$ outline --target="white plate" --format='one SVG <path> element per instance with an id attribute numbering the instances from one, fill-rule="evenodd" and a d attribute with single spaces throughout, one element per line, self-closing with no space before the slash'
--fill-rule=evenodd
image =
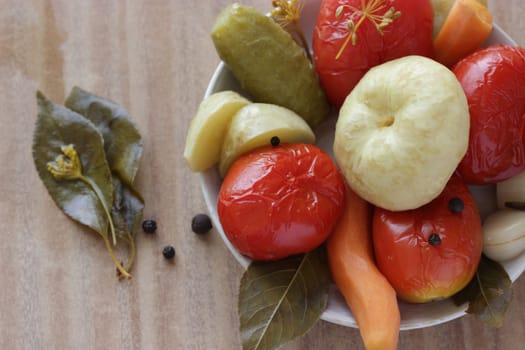
<path id="1" fill-rule="evenodd" d="M 467 305 L 457 307 L 450 299 L 424 304 L 411 304 L 400 302 L 401 322 L 401 330 L 407 330 L 427 327 L 449 321 L 464 315 Z M 219 220 L 217 212 L 217 197 L 221 182 L 217 169 L 214 168 L 200 174 L 201 188 L 213 223 L 228 248 L 242 266 L 246 268 L 251 260 L 243 256 L 233 247 L 225 235 Z M 330 289 L 329 302 L 326 310 L 321 317 L 323 320 L 345 326 L 358 327 L 342 296 L 338 291 L 336 286 L 332 285 Z M 240 88 L 238 83 L 226 66 L 221 62 L 217 68 L 208 86 L 205 97 L 215 92 L 226 90 L 232 90 L 244 93 Z M 494 186 L 471 186 L 472 191 L 480 207 L 482 218 L 495 209 L 495 193 Z M 332 155 L 333 133 L 336 117 L 335 113 L 316 129 L 317 145 Z M 301 20 L 303 28 L 310 44 L 318 10 L 321 0 L 306 1 Z M 507 262 L 503 265 L 513 281 L 521 275 L 525 267 L 525 253 L 515 259 Z M 510 37 L 496 25 L 485 45 L 499 43 L 513 45 L 517 45 Z"/>

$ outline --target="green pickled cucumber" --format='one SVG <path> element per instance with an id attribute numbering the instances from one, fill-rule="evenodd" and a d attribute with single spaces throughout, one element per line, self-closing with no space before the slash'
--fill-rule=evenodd
<path id="1" fill-rule="evenodd" d="M 218 16 L 212 29 L 211 36 L 216 49 L 220 57 L 226 64 L 245 90 L 257 101 L 279 105 L 292 110 L 302 117 L 312 127 L 318 125 L 328 113 L 330 108 L 313 66 L 304 53 L 302 48 L 294 41 L 290 34 L 272 19 L 253 8 L 235 3 L 225 8 Z"/>

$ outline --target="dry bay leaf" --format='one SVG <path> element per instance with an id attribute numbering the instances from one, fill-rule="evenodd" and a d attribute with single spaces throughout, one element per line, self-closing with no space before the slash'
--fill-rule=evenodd
<path id="1" fill-rule="evenodd" d="M 253 262 L 245 272 L 241 280 L 238 305 L 243 349 L 248 350 L 276 349 L 287 342 L 305 334 L 318 320 L 326 308 L 330 281 L 330 276 L 325 247 L 323 246 L 308 253 L 273 262 Z"/>
<path id="2" fill-rule="evenodd" d="M 113 186 L 115 190 L 114 195 L 115 200 L 111 211 L 117 231 L 126 234 L 133 234 L 142 218 L 142 213 L 144 206 L 144 201 L 141 195 L 132 184 L 137 171 L 142 153 L 141 135 L 136 128 L 126 110 L 112 101 L 98 96 L 78 87 L 74 87 L 65 101 L 65 106 L 77 112 L 92 122 L 102 135 L 104 140 L 104 147 L 109 166 L 113 174 Z"/>
<path id="3" fill-rule="evenodd" d="M 461 291 L 452 297 L 454 302 L 458 306 L 468 302 L 469 304 L 467 312 L 475 315 L 482 321 L 491 326 L 498 328 L 503 325 L 504 315 L 512 299 L 512 282 L 503 267 L 498 263 L 490 259 L 483 255 L 476 274 L 470 283 Z"/>
<path id="4" fill-rule="evenodd" d="M 118 178 L 114 175 L 113 179 L 114 193 L 114 200 L 112 210 L 113 219 L 118 232 L 130 233 L 130 234 L 134 233 L 142 220 L 142 214 L 144 207 L 144 202 L 141 195 L 131 186 L 125 184 Z"/>
<path id="5" fill-rule="evenodd" d="M 141 136 L 132 121 L 127 111 L 123 108 L 111 101 L 95 95 L 78 87 L 74 87 L 65 101 L 65 106 L 82 115 L 93 123 L 103 136 L 107 159 L 111 169 L 125 184 L 131 186 L 139 166 L 139 162 L 142 154 L 142 149 Z"/>
<path id="6" fill-rule="evenodd" d="M 41 92 L 37 92 L 38 114 L 33 143 L 33 158 L 39 175 L 57 206 L 73 219 L 95 230 L 103 237 L 107 249 L 118 271 L 117 277 L 131 278 L 129 271 L 134 261 L 136 249 L 133 233 L 142 218 L 144 203 L 142 196 L 133 186 L 132 182 L 136 174 L 142 151 L 141 138 L 126 111 L 117 105 L 78 88 L 74 88 L 68 102 L 77 112 L 48 100 Z M 117 244 L 117 238 L 127 244 L 129 254 L 126 266 L 117 258 L 114 248 Z"/>
<path id="7" fill-rule="evenodd" d="M 92 180 L 99 188 L 106 205 L 110 208 L 113 201 L 113 188 L 111 180 L 111 173 L 105 156 L 103 140 L 102 136 L 91 122 L 79 114 L 49 100 L 40 91 L 37 94 L 38 114 L 33 140 L 33 159 L 39 175 L 57 206 L 73 219 L 93 229 L 101 234 L 107 233 L 108 221 L 105 214 L 103 206 L 96 194 L 87 184 L 81 181 L 56 180 L 48 170 L 48 163 L 53 161 L 62 154 L 61 147 L 72 143 L 79 155 L 84 175 Z"/>

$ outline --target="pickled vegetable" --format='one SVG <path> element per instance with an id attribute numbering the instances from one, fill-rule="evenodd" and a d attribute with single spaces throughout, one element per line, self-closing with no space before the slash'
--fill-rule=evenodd
<path id="1" fill-rule="evenodd" d="M 433 34 L 435 38 L 443 26 L 443 25 L 450 11 L 456 0 L 431 0 L 432 5 L 434 12 L 434 23 Z M 488 7 L 487 0 L 476 0 L 481 4 Z"/>
<path id="2" fill-rule="evenodd" d="M 280 143 L 315 143 L 315 136 L 313 132 L 305 121 L 292 111 L 282 107 L 270 104 L 254 103 L 245 106 L 238 111 L 232 119 L 222 146 L 219 164 L 220 175 L 224 177 L 231 164 L 241 155 L 251 150 L 265 145 L 269 145 L 273 137 L 278 137 Z"/>
<path id="3" fill-rule="evenodd" d="M 483 251 L 486 256 L 496 261 L 502 262 L 516 257 L 525 251 L 525 212 L 519 210 L 507 209 L 503 209 L 495 212 L 488 216 L 483 226 Z"/>
<path id="4" fill-rule="evenodd" d="M 330 108 L 313 67 L 301 48 L 284 29 L 271 19 L 253 8 L 234 3 L 223 10 L 216 20 L 211 33 L 213 42 L 220 57 L 228 66 L 243 88 L 253 96 L 256 101 L 279 105 L 292 110 L 307 121 L 312 128 L 320 123 L 328 113 Z"/>
<path id="5" fill-rule="evenodd" d="M 507 202 L 525 202 L 525 171 L 523 171 L 518 174 L 506 180 L 496 183 L 496 190 L 497 204 L 498 208 L 502 209 L 506 207 L 505 204 Z"/>
<path id="6" fill-rule="evenodd" d="M 191 121 L 188 131 L 184 151 L 184 158 L 192 171 L 197 172 L 203 171 L 215 165 L 220 160 L 220 151 L 226 133 L 232 118 L 241 108 L 249 104 L 251 102 L 234 91 L 227 90 L 212 94 L 202 101 L 196 114 Z"/>

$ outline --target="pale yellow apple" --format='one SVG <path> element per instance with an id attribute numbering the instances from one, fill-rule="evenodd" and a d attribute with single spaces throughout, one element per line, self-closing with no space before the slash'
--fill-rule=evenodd
<path id="1" fill-rule="evenodd" d="M 218 163 L 221 149 L 227 129 L 228 128 L 232 118 L 238 110 L 251 102 L 234 91 L 222 91 L 211 95 L 202 101 L 195 115 L 191 121 L 187 134 L 183 156 L 192 171 L 199 172 L 207 169 Z"/>
<path id="2" fill-rule="evenodd" d="M 261 146 L 270 145 L 271 138 L 275 136 L 279 137 L 281 143 L 315 143 L 315 135 L 304 119 L 292 111 L 286 108 L 271 104 L 259 103 L 254 103 L 241 108 L 233 118 L 226 134 L 222 148 L 220 157 L 219 168 L 220 174 L 224 177 L 232 163 L 241 155 Z"/>
<path id="3" fill-rule="evenodd" d="M 467 100 L 461 86 L 452 72 L 444 66 L 430 59 L 419 56 L 407 56 L 372 68 L 361 80 L 346 99 L 341 108 L 335 131 L 334 152 L 337 163 L 352 189 L 369 202 L 389 210 L 401 210 L 414 209 L 427 203 L 439 195 L 467 150 L 470 124 Z"/>

